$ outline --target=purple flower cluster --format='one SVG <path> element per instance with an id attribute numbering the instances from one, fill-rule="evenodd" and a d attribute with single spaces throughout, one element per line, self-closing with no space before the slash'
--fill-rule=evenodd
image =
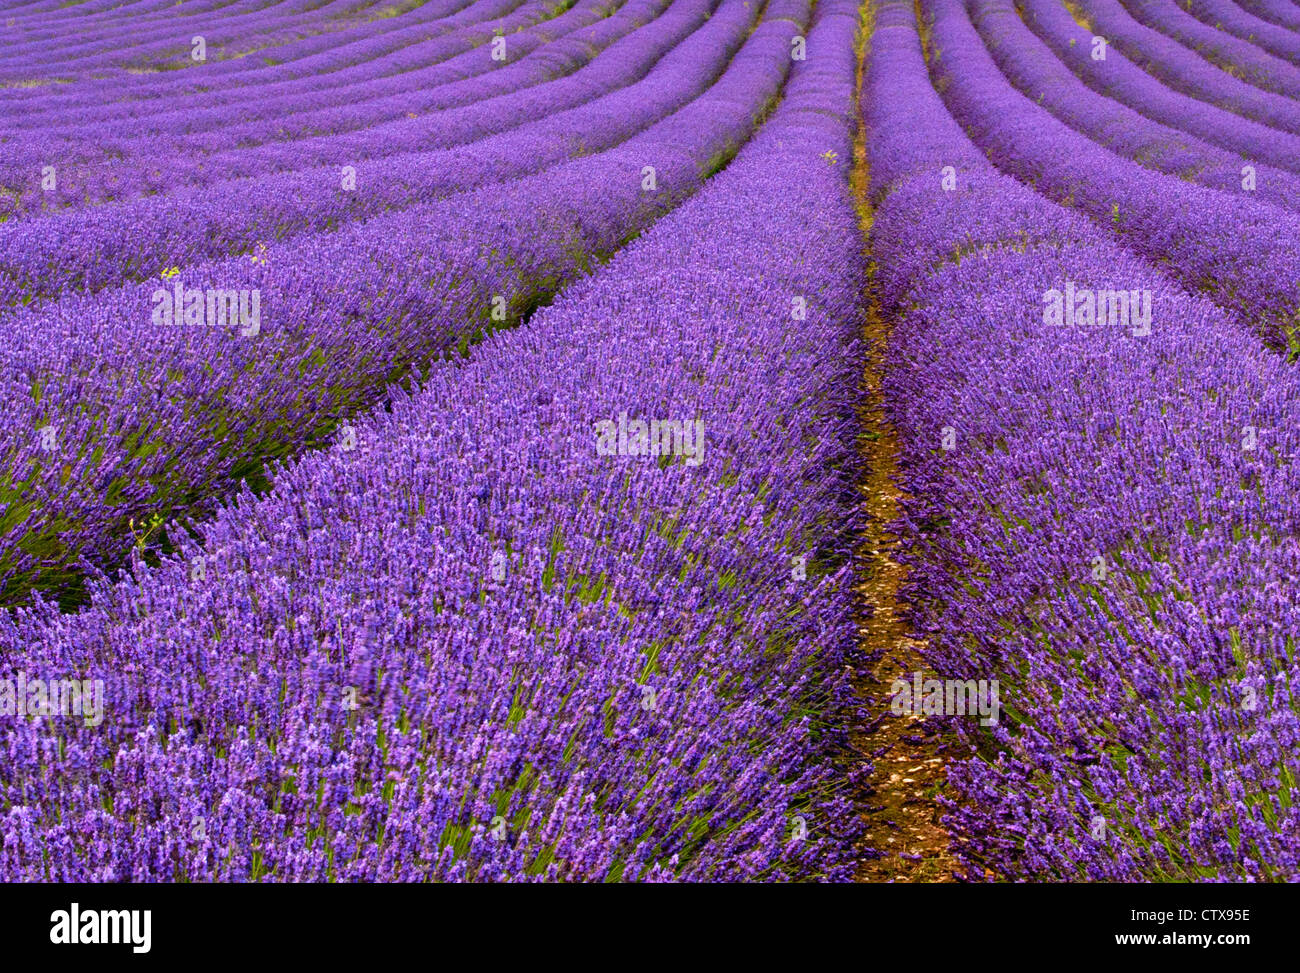
<path id="1" fill-rule="evenodd" d="M 855 705 L 845 677 L 857 640 L 851 555 L 857 521 L 853 396 L 861 369 L 859 300 L 865 268 L 846 174 L 852 154 L 856 4 L 822 0 L 806 39 L 807 60 L 790 60 L 791 41 L 805 17 L 799 4 L 773 5 L 732 70 L 746 85 L 721 83 L 670 143 L 693 167 L 701 131 L 746 134 L 724 107 L 754 123 L 753 94 L 791 73 L 772 115 L 734 160 L 698 193 L 517 330 L 496 332 L 463 363 L 435 363 L 420 386 L 356 425 L 348 446 L 311 454 L 279 471 L 265 497 L 245 496 L 180 542 L 174 554 L 113 584 L 95 583 L 91 606 L 67 616 L 43 601 L 0 617 L 0 654 L 6 672 L 94 674 L 110 686 L 101 726 L 43 719 L 0 723 L 0 880 L 601 880 L 844 879 L 852 873 L 858 827 L 836 764 Z M 600 456 L 592 427 L 625 416 L 701 423 L 696 464 L 674 454 Z M 763 56 L 774 40 L 785 65 Z"/>
<path id="2" fill-rule="evenodd" d="M 972 756 L 951 768 L 948 825 L 968 877 L 1025 880 L 1296 880 L 1299 876 L 1300 722 L 1295 696 L 1300 600 L 1288 580 L 1300 565 L 1297 456 L 1300 441 L 1300 376 L 1251 332 L 1116 244 L 1112 236 L 994 169 L 943 105 L 964 84 L 983 93 L 957 47 L 979 43 L 958 0 L 926 2 L 930 82 L 911 3 L 895 0 L 879 7 L 862 97 L 875 204 L 872 243 L 885 310 L 896 318 L 888 350 L 886 394 L 906 448 L 901 464 L 913 498 L 899 527 L 910 548 L 909 594 L 929 665 L 947 678 L 1000 680 L 1004 717 L 996 727 L 958 723 Z M 1052 290 L 1097 291 L 1136 286 L 1152 292 L 1151 331 L 1049 323 L 1044 298 Z"/>

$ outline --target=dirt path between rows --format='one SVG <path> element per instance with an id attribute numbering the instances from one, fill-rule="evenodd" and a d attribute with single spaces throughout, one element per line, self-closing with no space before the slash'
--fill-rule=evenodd
<path id="1" fill-rule="evenodd" d="M 868 311 L 865 336 L 868 352 L 860 417 L 863 429 L 861 440 L 866 477 L 861 486 L 869 518 L 861 540 L 864 571 L 860 592 L 865 607 L 861 636 L 864 657 L 874 660 L 869 670 L 858 674 L 856 690 L 869 704 L 872 721 L 853 736 L 855 749 L 875 762 L 860 808 L 866 828 L 857 875 L 862 882 L 952 882 L 957 864 L 941 821 L 942 809 L 935 798 L 946 787 L 945 737 L 921 716 L 890 714 L 891 686 L 897 677 L 911 683 L 914 671 L 930 677 L 918 651 L 923 644 L 910 637 L 905 604 L 900 593 L 908 570 L 895 559 L 901 541 L 889 532 L 905 494 L 897 482 L 901 445 L 884 406 L 883 371 L 890 324 L 879 315 L 873 289 L 869 287 L 866 299 Z M 860 119 L 855 145 L 852 185 L 866 249 L 872 224 L 864 128 Z M 860 51 L 858 66 L 858 92 L 862 91 L 863 61 Z M 870 252 L 864 254 L 870 268 Z"/>

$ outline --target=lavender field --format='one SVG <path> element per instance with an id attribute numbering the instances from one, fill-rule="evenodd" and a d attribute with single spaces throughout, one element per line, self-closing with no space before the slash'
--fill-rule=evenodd
<path id="1" fill-rule="evenodd" d="M 0 0 L 0 715 L 0 882 L 1300 882 L 1300 4 L 1275 0 Z"/>

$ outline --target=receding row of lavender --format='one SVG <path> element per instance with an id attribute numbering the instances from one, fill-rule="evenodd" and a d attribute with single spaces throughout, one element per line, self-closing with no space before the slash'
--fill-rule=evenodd
<path id="1" fill-rule="evenodd" d="M 849 880 L 861 859 L 908 850 L 867 847 L 861 806 L 875 753 L 852 742 L 885 715 L 855 684 L 883 647 L 859 645 L 862 599 L 860 374 L 867 354 L 883 355 L 887 412 L 903 443 L 905 597 L 944 698 L 915 700 L 915 713 L 946 718 L 954 761 L 942 799 L 961 878 L 1153 880 L 1300 879 L 1300 713 L 1294 699 L 1299 510 L 1300 358 L 1300 13 L 1281 0 L 426 0 L 37 0 L 0 11 L 0 393 L 9 411 L 0 450 L 0 880 Z M 862 345 L 869 302 L 890 325 L 881 348 Z M 849 191 L 859 124 L 866 199 Z"/>
<path id="2" fill-rule="evenodd" d="M 878 14 L 863 97 L 876 214 L 872 241 L 882 304 L 896 320 L 886 374 L 912 496 L 902 530 L 913 567 L 909 588 L 930 666 L 949 677 L 998 681 L 1003 717 L 995 728 L 959 722 L 971 755 L 950 773 L 949 826 L 969 877 L 1113 880 L 1294 879 L 1300 871 L 1295 782 L 1300 764 L 1294 640 L 1300 616 L 1286 580 L 1294 569 L 1300 376 L 1259 334 L 1281 345 L 1263 301 L 1300 284 L 1285 250 L 1249 249 L 1251 231 L 1290 227 L 1295 217 L 1214 173 L 1231 165 L 1216 148 L 1099 96 L 1071 77 L 1121 79 L 1140 109 L 1136 74 L 1110 50 L 1097 59 L 1049 4 L 1026 0 L 1026 20 L 1057 40 L 1058 62 L 1036 41 L 1010 4 L 992 0 L 922 0 L 924 47 L 910 3 L 886 3 Z M 1249 257 L 1273 280 L 1237 274 Z"/>
<path id="3" fill-rule="evenodd" d="M 679 4 L 634 33 L 651 52 L 623 84 L 628 95 L 582 117 L 592 153 L 440 203 L 379 207 L 372 218 L 218 262 L 183 261 L 163 279 L 58 296 L 8 317 L 34 386 L 24 389 L 50 433 L 45 496 L 30 508 L 63 541 L 73 520 L 122 548 L 121 509 L 158 482 L 188 511 L 201 491 L 230 496 L 261 439 L 294 461 L 273 470 L 264 494 L 245 493 L 187 533 L 172 528 L 170 553 L 137 555 L 127 577 L 90 583 L 90 604 L 68 615 L 44 596 L 0 621 L 0 652 L 27 686 L 58 697 L 58 672 L 103 679 L 81 719 L 24 719 L 5 727 L 0 874 L 9 879 L 681 879 L 850 877 L 859 827 L 846 794 L 847 730 L 858 718 L 845 667 L 857 648 L 851 564 L 857 505 L 852 395 L 861 363 L 858 306 L 865 266 L 850 193 L 857 5 L 846 2 L 739 3 Z M 262 319 L 226 329 L 188 325 L 190 287 L 258 291 Z M 108 497 L 93 464 L 147 461 L 128 488 Z M 314 425 L 344 416 L 324 449 L 308 452 Z M 438 357 L 475 330 L 493 332 L 462 356 Z M 128 456 L 103 444 L 130 440 L 127 428 L 149 428 Z M 520 329 L 503 327 L 558 291 Z M 83 482 L 76 505 L 55 490 Z M 401 371 L 419 372 L 406 389 L 390 384 Z M 93 205 L 56 219 L 92 217 Z"/>
<path id="4" fill-rule="evenodd" d="M 748 0 L 727 0 L 702 24 L 707 3 L 682 5 L 669 38 L 698 27 L 666 54 L 658 43 L 642 52 L 651 74 L 569 117 L 564 111 L 497 146 L 488 141 L 466 150 L 464 161 L 423 162 L 410 170 L 425 189 L 366 194 L 368 220 L 340 208 L 333 193 L 276 194 L 268 202 L 307 218 L 346 220 L 335 232 L 304 232 L 244 255 L 204 260 L 226 235 L 215 225 L 229 218 L 233 233 L 290 232 L 252 200 L 232 215 L 211 192 L 187 202 L 164 196 L 150 202 L 171 213 L 129 217 L 161 231 L 152 266 L 177 262 L 152 279 L 89 293 L 89 287 L 16 311 L 7 319 L 12 339 L 0 376 L 26 390 L 13 396 L 26 415 L 25 432 L 11 438 L 15 487 L 39 500 L 1 520 L 0 578 L 19 595 L 83 564 L 120 564 L 129 523 L 191 512 L 235 489 L 240 479 L 336 435 L 338 422 L 384 396 L 388 384 L 530 311 L 689 194 L 747 138 L 780 91 L 808 0 L 775 0 L 761 21 Z M 116 275 L 136 263 L 118 231 L 102 235 L 101 260 L 70 250 L 69 260 Z M 460 174 L 479 187 L 426 203 L 429 182 L 455 185 Z M 48 221 L 60 247 L 77 234 L 79 214 Z M 569 160 L 567 149 L 579 132 L 603 151 Z M 537 174 L 510 178 L 549 151 L 553 165 Z M 55 447 L 27 430 L 57 432 Z M 230 294 L 248 295 L 233 315 Z M 12 226 L 17 235 L 35 229 L 25 221 Z M 659 41 L 654 31 L 629 40 Z"/>

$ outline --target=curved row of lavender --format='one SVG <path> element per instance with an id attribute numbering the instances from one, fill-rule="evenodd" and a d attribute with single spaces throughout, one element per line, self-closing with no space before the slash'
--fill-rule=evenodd
<path id="1" fill-rule="evenodd" d="M 430 152 L 480 140 L 584 104 L 640 78 L 652 63 L 627 54 L 645 49 L 647 35 L 656 35 L 667 0 L 633 0 L 607 18 L 601 0 L 585 0 L 571 11 L 573 21 L 562 24 L 555 20 L 510 39 L 509 51 L 526 54 L 483 77 L 475 75 L 475 68 L 493 64 L 490 51 L 482 48 L 428 70 L 448 69 L 441 81 L 414 95 L 396 95 L 383 110 L 350 108 L 313 123 L 312 129 L 331 134 L 311 134 L 253 145 L 221 133 L 190 153 L 178 145 L 162 165 L 147 152 L 148 139 L 128 159 L 60 166 L 57 190 L 43 190 L 38 167 L 14 163 L 11 171 L 27 184 L 12 191 L 9 205 L 31 212 L 157 193 L 183 193 L 186 188 L 254 179 L 292 170 L 337 189 L 343 167 L 381 158 L 408 168 Z M 221 188 L 244 195 L 265 190 L 265 184 L 244 181 Z M 82 218 L 93 223 L 102 211 L 94 208 Z M 668 15 L 670 25 L 681 24 L 680 12 Z M 634 46 L 616 44 L 630 35 L 637 38 Z M 285 192 L 285 180 L 278 181 L 276 191 Z M 63 211 L 48 214 L 63 219 Z"/>
<path id="2" fill-rule="evenodd" d="M 330 2 L 296 14 L 284 15 L 272 7 L 263 15 L 246 18 L 243 22 L 228 26 L 219 18 L 208 28 L 214 49 L 221 50 L 223 60 L 237 61 L 251 53 L 303 40 L 329 45 L 331 35 L 367 19 L 382 16 L 374 0 L 330 0 Z M 153 71 L 185 69 L 192 60 L 192 36 L 164 32 L 124 46 L 118 39 L 88 39 L 71 47 L 61 46 L 60 65 L 65 77 L 90 78 L 112 69 Z M 34 53 L 5 62 L 0 80 L 22 79 L 42 62 L 42 55 Z"/>
<path id="3" fill-rule="evenodd" d="M 981 38 L 1000 70 L 1021 93 L 1070 127 L 1110 151 L 1168 175 L 1239 195 L 1251 192 L 1260 199 L 1285 209 L 1300 210 L 1300 174 L 1267 166 L 1249 158 L 1233 154 L 1148 119 L 1140 113 L 1095 92 L 1083 84 L 1021 21 L 1013 0 L 969 0 L 968 9 Z M 1090 61 L 1091 38 L 1077 56 Z"/>
<path id="4" fill-rule="evenodd" d="M 107 106 L 89 103 L 82 110 L 61 103 L 23 116 L 21 126 L 64 132 L 96 131 L 107 121 L 130 119 L 136 124 L 129 136 L 136 139 L 143 132 L 165 132 L 176 136 L 240 122 L 284 116 L 284 122 L 299 120 L 288 115 L 417 91 L 427 78 L 438 79 L 439 62 L 452 59 L 498 35 L 525 45 L 534 28 L 551 21 L 565 21 L 575 8 L 572 2 L 539 3 L 516 0 L 481 0 L 424 25 L 422 19 L 444 12 L 435 4 L 424 4 L 405 15 L 421 14 L 409 27 L 386 38 L 387 44 L 402 43 L 399 48 L 361 60 L 351 44 L 340 44 L 335 53 L 345 64 L 312 79 L 299 78 L 277 83 L 257 83 L 258 102 L 249 105 L 247 87 L 203 93 L 185 99 L 191 118 L 169 100 L 133 99 Z M 259 129 L 243 126 L 230 132 L 239 139 L 251 139 Z M 481 74 L 499 67 L 501 62 L 488 61 L 488 65 L 465 61 Z M 512 42 L 503 53 L 513 60 Z M 230 112 L 242 100 L 242 111 Z M 619 5 L 611 4 L 606 9 L 612 12 Z"/>
<path id="5" fill-rule="evenodd" d="M 224 509 L 180 554 L 113 586 L 97 586 L 93 606 L 72 617 L 44 605 L 0 618 L 5 668 L 102 676 L 109 687 L 102 724 L 25 720 L 0 726 L 0 878 L 11 880 L 846 879 L 851 873 L 859 818 L 845 802 L 840 758 L 853 705 L 845 674 L 857 639 L 850 563 L 857 500 L 852 401 L 860 370 L 861 241 L 846 181 L 853 121 L 855 3 L 826 0 L 772 118 L 709 187 L 520 329 L 495 335 L 466 363 L 437 365 L 423 388 L 356 427 L 356 449 L 315 454 L 280 472 L 269 495 Z M 703 423 L 694 449 L 677 456 L 598 455 L 594 423 L 632 419 Z"/>
<path id="6" fill-rule="evenodd" d="M 1284 59 L 1295 65 L 1300 64 L 1300 39 L 1293 30 L 1289 30 L 1253 14 L 1231 0 L 1185 0 L 1185 8 L 1204 24 L 1212 28 L 1225 31 L 1243 41 L 1254 45 L 1273 55 Z"/>
<path id="7" fill-rule="evenodd" d="M 352 40 L 355 31 L 339 33 L 317 77 L 293 77 L 279 82 L 262 80 L 266 66 L 245 75 L 238 84 L 213 78 L 213 86 L 194 84 L 191 90 L 158 92 L 153 86 L 106 105 L 99 103 L 92 92 L 76 85 L 65 95 L 57 86 L 43 99 L 33 99 L 11 123 L 19 129 L 42 130 L 31 135 L 97 134 L 109 146 L 129 145 L 154 129 L 177 138 L 221 124 L 273 116 L 281 104 L 284 109 L 326 107 L 345 97 L 348 89 L 383 94 L 376 82 L 389 81 L 395 94 L 426 69 L 482 44 L 496 33 L 513 33 L 565 15 L 573 8 L 571 3 L 546 4 L 532 0 L 444 0 L 419 6 L 393 19 L 381 49 Z M 219 61 L 212 58 L 185 67 L 192 81 L 200 81 Z M 143 29 L 175 33 L 176 28 L 163 25 Z M 183 116 L 186 107 L 195 113 L 188 125 Z M 134 123 L 109 130 L 108 122 Z"/>
<path id="8" fill-rule="evenodd" d="M 1079 209 L 1118 235 L 1130 249 L 1156 263 L 1191 290 L 1200 290 L 1259 332 L 1268 343 L 1300 353 L 1300 215 L 1252 198 L 1241 172 L 1236 190 L 1211 189 L 1152 171 L 1113 153 L 1075 131 L 1016 90 L 1001 73 L 969 19 L 962 0 L 932 0 L 924 9 L 941 12 L 934 25 L 935 54 L 929 66 L 947 106 L 978 146 L 1000 168 L 1053 199 Z"/>
<path id="9" fill-rule="evenodd" d="M 21 45 L 5 63 L 17 67 L 36 66 L 48 72 L 50 64 L 57 64 L 62 72 L 77 74 L 85 64 L 88 70 L 102 69 L 137 58 L 141 67 L 149 61 L 151 52 L 157 52 L 153 66 L 161 67 L 172 58 L 182 43 L 178 31 L 162 33 L 134 31 L 133 10 L 115 11 L 119 16 L 93 23 L 84 21 L 71 31 L 66 30 L 44 41 L 36 37 Z M 224 9 L 216 11 L 223 38 L 229 41 L 241 40 L 257 33 L 305 28 L 308 33 L 327 31 L 336 16 L 363 16 L 376 5 L 366 0 L 332 0 L 328 3 L 275 5 L 258 12 Z M 165 18 L 156 17 L 138 22 L 140 26 L 165 25 Z M 25 40 L 25 29 L 14 23 L 24 33 L 14 40 Z M 213 20 L 204 16 L 201 22 L 212 25 Z"/>
<path id="10" fill-rule="evenodd" d="M 22 34 L 5 36 L 0 49 L 8 47 L 25 48 L 28 41 L 70 38 L 74 41 L 89 36 L 99 36 L 100 30 L 113 30 L 122 26 L 123 16 L 131 18 L 132 23 L 154 23 L 168 18 L 185 24 L 188 18 L 213 14 L 225 16 L 249 13 L 272 6 L 278 0 L 191 0 L 176 10 L 174 0 L 84 0 L 71 4 L 64 0 L 35 0 L 9 8 L 5 25 L 17 28 Z M 320 0 L 286 0 L 280 4 L 282 13 L 299 11 L 320 5 Z"/>
<path id="11" fill-rule="evenodd" d="M 95 72 L 111 78 L 114 92 L 122 103 L 138 101 L 159 111 L 171 111 L 174 98 L 192 99 L 199 107 L 211 107 L 247 98 L 255 91 L 274 97 L 316 87 L 323 90 L 355 80 L 354 72 L 364 70 L 365 62 L 398 54 L 406 47 L 436 38 L 443 30 L 473 23 L 476 16 L 486 19 L 518 7 L 521 0 L 429 0 L 414 8 L 395 15 L 311 39 L 269 48 L 256 54 L 230 59 L 213 58 L 192 70 L 135 73 Z M 65 79 L 37 77 L 39 84 L 13 88 L 14 100 L 7 106 L 11 115 L 21 117 L 28 108 L 76 111 L 103 100 L 94 87 L 75 84 L 49 83 Z"/>
<path id="12" fill-rule="evenodd" d="M 1300 70 L 1297 66 L 1229 33 L 1203 23 L 1172 0 L 1120 0 L 1137 21 L 1170 37 L 1218 67 L 1264 90 L 1294 98 L 1300 97 Z"/>
<path id="13" fill-rule="evenodd" d="M 1189 295 L 1079 215 L 1049 202 L 992 167 L 931 88 L 910 2 L 893 0 L 879 7 L 863 98 L 875 215 L 871 241 L 882 307 L 896 318 L 887 358 L 886 391 L 905 446 L 901 467 L 913 496 L 899 529 L 911 548 L 909 592 L 929 664 L 947 679 L 999 679 L 1002 713 L 995 727 L 957 720 L 973 755 L 951 767 L 948 823 L 968 879 L 1149 881 L 1300 879 L 1299 720 L 1295 694 L 1300 601 L 1288 580 L 1300 564 L 1294 456 L 1300 448 L 1300 376 L 1207 301 Z M 1067 287 L 1080 297 L 1117 289 L 1145 289 L 1152 294 L 1150 330 L 1054 321 L 1044 313 Z M 948 62 L 953 45 L 943 21 L 966 16 L 957 3 L 933 6 L 932 50 Z"/>
<path id="14" fill-rule="evenodd" d="M 1093 33 L 1076 22 L 1059 0 L 1016 0 L 1024 23 L 1093 90 L 1169 127 L 1183 131 L 1254 161 L 1300 173 L 1300 137 L 1235 114 L 1168 87 L 1129 60 L 1117 47 L 1107 47 L 1104 61 L 1092 59 Z"/>
<path id="15" fill-rule="evenodd" d="M 252 253 L 268 241 L 325 233 L 383 214 L 408 209 L 481 186 L 516 179 L 619 144 L 688 103 L 717 78 L 759 10 L 727 3 L 718 24 L 706 23 L 715 0 L 690 0 L 616 43 L 574 76 L 487 103 L 484 111 L 471 108 L 446 113 L 445 120 L 433 122 L 451 148 L 400 152 L 390 156 L 355 160 L 349 171 L 335 164 L 179 189 L 167 194 L 65 212 L 0 225 L 0 304 L 25 303 L 71 291 L 94 291 L 220 258 Z M 582 103 L 593 87 L 598 96 Z"/>
<path id="16" fill-rule="evenodd" d="M 430 42 L 405 48 L 419 67 L 401 74 L 298 97 L 274 97 L 259 88 L 257 108 L 239 102 L 204 111 L 185 100 L 174 103 L 174 110 L 144 119 L 97 119 L 92 124 L 60 131 L 38 118 L 29 131 L 18 128 L 7 138 L 4 183 L 21 211 L 159 191 L 194 180 L 196 170 L 212 179 L 233 178 L 242 172 L 225 172 L 230 157 L 263 145 L 268 159 L 291 152 L 300 139 L 368 130 L 381 122 L 409 119 L 439 108 L 467 104 L 564 75 L 565 61 L 550 65 L 534 57 L 524 69 L 500 70 L 574 31 L 603 21 L 608 11 L 603 0 L 582 0 L 555 16 L 557 9 L 540 0 L 521 7 L 510 16 L 449 31 Z M 42 163 L 57 163 L 61 176 L 57 192 L 41 191 Z M 508 30 L 502 61 L 494 60 L 490 40 Z M 155 156 L 159 138 L 166 139 L 170 150 L 162 166 Z M 573 70 L 596 52 L 577 47 Z M 103 114 L 101 106 L 86 110 L 93 117 Z M 387 89 L 387 94 L 376 98 L 371 88 Z M 282 161 L 276 168 L 294 168 Z M 454 83 L 454 91 L 439 90 Z"/>
<path id="17" fill-rule="evenodd" d="M 174 276 L 99 295 L 71 295 L 49 307 L 19 312 L 6 321 L 8 342 L 0 350 L 0 384 L 10 400 L 10 421 L 0 436 L 8 477 L 0 497 L 0 600 L 11 605 L 38 587 L 60 596 L 86 572 L 119 566 L 133 542 L 153 545 L 164 539 L 131 522 L 202 512 L 246 478 L 258 484 L 264 465 L 331 442 L 338 422 L 378 402 L 387 386 L 444 354 L 463 353 L 488 330 L 515 323 L 689 195 L 745 141 L 780 91 L 810 0 L 772 0 L 751 34 L 758 11 L 744 0 L 727 0 L 718 14 L 660 61 L 648 92 L 634 85 L 618 116 L 593 116 L 589 121 L 641 131 L 616 147 L 529 177 L 377 218 L 350 229 L 267 248 L 256 258 L 182 266 Z M 248 294 L 239 319 L 226 309 L 224 325 L 204 316 L 216 292 Z M 665 101 L 680 103 L 704 87 L 702 94 L 667 117 L 644 127 Z M 185 314 L 159 317 L 167 303 Z"/>
<path id="18" fill-rule="evenodd" d="M 1300 107 L 1292 98 L 1256 87 L 1205 60 L 1168 36 L 1135 20 L 1118 0 L 1076 0 L 1075 5 L 1086 20 L 1088 27 L 1149 73 L 1174 89 L 1253 120 L 1300 136 Z"/>
<path id="19" fill-rule="evenodd" d="M 110 70 L 93 72 L 111 79 L 120 98 L 155 102 L 165 107 L 167 99 L 182 95 L 214 98 L 247 96 L 250 83 L 259 87 L 296 81 L 331 86 L 336 72 L 365 60 L 388 54 L 422 35 L 422 25 L 435 25 L 439 19 L 451 16 L 473 3 L 490 10 L 486 0 L 432 0 L 399 15 L 353 26 L 350 30 L 272 47 L 256 54 L 230 59 L 217 58 L 205 64 L 202 74 L 181 70 L 163 72 Z M 0 83 L 24 85 L 34 80 L 56 84 L 10 89 L 14 99 L 0 110 L 19 116 L 27 105 L 46 107 L 57 104 L 73 108 L 95 103 L 103 96 L 74 84 L 66 90 L 61 80 L 73 80 L 45 74 L 49 64 L 57 63 L 58 43 L 26 69 L 12 72 L 20 77 Z M 61 41 L 86 29 L 75 25 L 55 27 L 54 39 Z M 187 28 L 192 42 L 194 27 L 177 20 L 173 10 L 159 20 Z M 29 32 L 19 27 L 13 33 L 20 52 L 28 50 L 23 40 Z M 151 33 L 155 25 L 146 21 L 143 27 Z M 117 15 L 108 15 L 115 24 Z"/>
<path id="20" fill-rule="evenodd" d="M 1254 14 L 1261 19 L 1294 30 L 1300 30 L 1300 10 L 1289 0 L 1237 0 L 1237 5 Z"/>
<path id="21" fill-rule="evenodd" d="M 494 20 L 505 21 L 512 11 L 536 8 L 523 0 L 437 0 L 416 5 L 384 20 L 359 24 L 331 36 L 328 49 L 307 56 L 316 73 L 305 76 L 299 73 L 276 80 L 275 71 L 281 64 L 297 62 L 293 45 L 281 45 L 239 60 L 249 62 L 239 74 L 209 77 L 209 68 L 224 64 L 217 49 L 201 66 L 192 64 L 171 83 L 155 78 L 149 85 L 128 85 L 114 104 L 102 105 L 102 95 L 91 89 L 58 86 L 35 89 L 21 106 L 7 105 L 1 117 L 28 127 L 82 128 L 101 120 L 142 119 L 175 114 L 174 98 L 181 94 L 200 112 L 242 101 L 251 113 L 265 114 L 265 104 L 249 104 L 250 87 L 254 85 L 259 98 L 274 100 L 315 91 L 325 98 L 335 97 L 336 89 L 392 74 L 399 84 L 407 71 L 417 68 L 425 53 L 439 48 L 427 46 L 448 33 Z M 187 41 L 204 34 L 199 22 L 181 26 L 170 17 L 158 22 L 137 18 L 122 18 L 132 36 L 181 36 Z M 49 58 L 58 58 L 57 44 Z"/>
<path id="22" fill-rule="evenodd" d="M 148 152 L 158 135 L 116 140 L 109 150 L 93 140 L 64 138 L 64 146 L 51 150 L 41 144 L 27 149 L 32 158 L 63 158 L 57 192 L 45 191 L 34 174 L 41 166 L 15 158 L 8 168 L 13 185 L 11 206 L 27 212 L 176 190 L 184 187 L 333 163 L 335 169 L 368 158 L 456 144 L 446 136 L 465 128 L 447 121 L 448 109 L 475 107 L 484 136 L 511 126 L 509 113 L 498 123 L 491 105 L 505 96 L 561 79 L 590 63 L 605 47 L 651 20 L 665 4 L 634 3 L 613 14 L 598 0 L 584 0 L 560 18 L 548 20 L 510 37 L 507 60 L 498 64 L 485 46 L 411 72 L 416 90 L 381 99 L 350 99 L 344 107 L 286 115 L 266 122 L 232 125 L 230 115 L 242 115 L 238 105 L 212 110 L 217 130 L 167 138 L 174 149 L 162 164 Z M 201 113 L 185 106 L 176 113 L 186 121 Z M 585 96 L 594 98 L 600 89 L 594 86 Z"/>
<path id="23" fill-rule="evenodd" d="M 395 14 L 304 42 L 269 48 L 256 54 L 221 61 L 218 53 L 201 64 L 188 65 L 192 70 L 170 71 L 160 80 L 157 73 L 110 75 L 117 102 L 107 109 L 131 110 L 132 105 L 162 113 L 177 123 L 176 98 L 183 98 L 202 120 L 213 121 L 212 107 L 257 101 L 271 103 L 300 91 L 320 92 L 357 81 L 368 72 L 390 75 L 418 68 L 429 51 L 447 56 L 455 54 L 454 38 L 439 38 L 444 34 L 505 13 L 521 5 L 519 0 L 438 0 L 406 9 L 407 4 L 384 9 Z M 77 116 L 88 108 L 104 112 L 98 85 L 47 83 L 53 79 L 37 77 L 34 84 L 25 80 L 6 101 L 9 115 L 21 125 L 25 119 L 42 128 L 49 127 L 52 118 Z M 110 155 L 121 155 L 120 125 L 102 128 L 94 142 Z"/>
<path id="24" fill-rule="evenodd" d="M 23 49 L 28 42 L 67 36 L 73 31 L 82 32 L 94 30 L 101 26 L 114 27 L 124 13 L 141 22 L 155 21 L 166 14 L 184 23 L 187 17 L 221 11 L 232 13 L 249 11 L 267 6 L 275 0 L 194 0 L 177 11 L 173 0 L 137 0 L 128 4 L 118 0 L 87 0 L 71 5 L 64 0 L 34 0 L 8 9 L 4 23 L 17 31 L 0 39 L 0 51 L 8 52 L 7 48 Z M 298 9 L 312 0 L 296 0 L 283 4 L 288 9 Z"/>

